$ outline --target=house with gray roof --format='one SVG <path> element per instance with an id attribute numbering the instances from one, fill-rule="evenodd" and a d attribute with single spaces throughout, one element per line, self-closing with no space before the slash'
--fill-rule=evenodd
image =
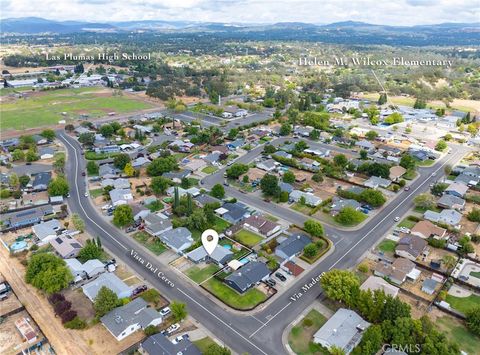
<path id="1" fill-rule="evenodd" d="M 187 228 L 183 227 L 178 227 L 180 228 L 170 229 L 158 235 L 161 241 L 177 253 L 182 254 L 184 250 L 188 248 L 192 245 L 194 241 L 192 237 L 191 233 Z"/>
<path id="2" fill-rule="evenodd" d="M 109 178 L 102 180 L 101 184 L 102 186 L 103 187 L 112 186 L 116 189 L 130 189 L 130 183 L 128 179 L 122 178 L 114 179 Z"/>
<path id="3" fill-rule="evenodd" d="M 468 189 L 468 186 L 462 183 L 456 182 L 455 182 L 451 184 L 445 189 L 444 193 L 462 198 L 464 197 Z"/>
<path id="4" fill-rule="evenodd" d="M 360 140 L 355 143 L 355 146 L 359 147 L 368 151 L 369 151 L 375 148 L 374 144 L 367 140 Z"/>
<path id="5" fill-rule="evenodd" d="M 350 207 L 356 210 L 360 209 L 361 205 L 359 202 L 353 199 L 345 199 L 334 196 L 332 199 L 331 210 L 330 208 L 330 213 L 332 216 L 336 216 L 342 209 L 346 207 Z"/>
<path id="6" fill-rule="evenodd" d="M 173 229 L 171 221 L 153 213 L 148 213 L 143 219 L 145 226 L 145 231 L 154 236 L 158 236 L 163 233 Z"/>
<path id="7" fill-rule="evenodd" d="M 293 190 L 293 186 L 291 184 L 283 182 L 280 182 L 278 185 L 280 189 L 280 191 L 284 192 L 285 191 L 290 194 Z"/>
<path id="8" fill-rule="evenodd" d="M 54 157 L 55 151 L 53 148 L 49 147 L 43 147 L 38 150 L 38 153 L 40 157 L 40 159 L 44 160 L 45 159 L 50 159 Z"/>
<path id="9" fill-rule="evenodd" d="M 166 336 L 160 333 L 158 333 L 149 337 L 140 344 L 140 353 L 147 355 L 200 355 L 202 354 L 198 347 L 194 344 L 187 338 L 182 339 L 180 342 L 173 342 L 169 340 Z"/>
<path id="10" fill-rule="evenodd" d="M 305 192 L 298 190 L 293 190 L 290 194 L 288 199 L 292 202 L 299 202 L 303 196 L 305 200 L 305 204 L 306 204 L 313 207 L 315 207 L 322 203 L 322 199 L 316 196 L 312 193 Z"/>
<path id="11" fill-rule="evenodd" d="M 57 231 L 61 230 L 61 225 L 59 221 L 55 219 L 51 219 L 51 220 L 32 226 L 32 230 L 38 240 L 38 245 L 44 245 L 48 243 L 52 240 L 57 237 Z"/>
<path id="12" fill-rule="evenodd" d="M 209 256 L 203 245 L 186 254 L 186 257 L 196 264 L 202 261 L 209 260 L 207 259 L 214 261 L 218 266 L 222 267 L 228 263 L 232 259 L 234 254 L 231 250 L 224 247 L 220 245 L 217 245 L 213 252 Z"/>
<path id="13" fill-rule="evenodd" d="M 100 289 L 104 286 L 108 288 L 114 292 L 119 298 L 123 298 L 130 297 L 132 292 L 132 288 L 124 283 L 124 282 L 113 273 L 104 273 L 94 280 L 82 286 L 83 292 L 93 303 Z"/>
<path id="14" fill-rule="evenodd" d="M 69 258 L 64 260 L 67 266 L 70 270 L 74 278 L 74 282 L 79 282 L 83 280 L 89 279 L 107 271 L 104 263 L 97 259 L 93 259 L 89 260 L 82 264 L 78 259 L 73 258 Z"/>
<path id="15" fill-rule="evenodd" d="M 400 239 L 395 249 L 395 254 L 410 260 L 415 261 L 418 257 L 424 253 L 427 247 L 427 242 L 419 236 L 413 235 L 409 235 Z"/>
<path id="16" fill-rule="evenodd" d="M 203 159 L 204 161 L 210 164 L 215 165 L 219 165 L 219 162 L 222 155 L 222 153 L 218 152 L 213 152 L 203 157 Z"/>
<path id="17" fill-rule="evenodd" d="M 426 293 L 432 296 L 435 291 L 436 286 L 438 285 L 438 281 L 435 280 L 431 278 L 429 279 L 425 279 L 423 283 L 422 284 L 421 290 Z"/>
<path id="18" fill-rule="evenodd" d="M 257 163 L 256 166 L 258 168 L 265 171 L 270 172 L 276 169 L 278 163 L 274 160 L 272 159 L 268 159 Z"/>
<path id="19" fill-rule="evenodd" d="M 250 216 L 250 213 L 247 208 L 242 204 L 238 202 L 234 203 L 226 203 L 221 207 L 214 211 L 229 223 L 235 224 Z"/>
<path id="20" fill-rule="evenodd" d="M 435 223 L 443 223 L 447 224 L 451 226 L 457 226 L 461 222 L 462 214 L 455 210 L 451 209 L 444 209 L 439 213 L 434 211 L 428 210 L 423 215 L 424 219 L 428 220 Z"/>
<path id="21" fill-rule="evenodd" d="M 275 255 L 276 255 L 285 260 L 289 260 L 297 256 L 303 251 L 304 247 L 312 242 L 310 238 L 303 234 L 294 234 L 289 237 L 279 244 L 275 249 Z"/>
<path id="22" fill-rule="evenodd" d="M 132 167 L 136 169 L 140 168 L 145 165 L 147 165 L 151 162 L 148 158 L 142 157 L 138 157 L 131 162 Z"/>
<path id="23" fill-rule="evenodd" d="M 360 342 L 364 332 L 371 324 L 364 320 L 355 312 L 348 309 L 340 308 L 314 335 L 314 342 L 321 345 L 326 348 L 330 349 L 335 346 L 343 350 L 345 354 L 349 354 Z"/>
<path id="24" fill-rule="evenodd" d="M 207 194 L 202 194 L 195 197 L 194 200 L 197 205 L 202 208 L 207 204 L 219 203 L 221 206 L 222 202 L 222 201 L 214 197 Z"/>
<path id="25" fill-rule="evenodd" d="M 63 259 L 76 257 L 82 248 L 82 246 L 79 241 L 78 241 L 73 237 L 69 235 L 62 235 L 57 237 L 50 240 L 50 244 L 53 248 L 56 253 Z"/>
<path id="26" fill-rule="evenodd" d="M 376 189 L 379 187 L 386 188 L 391 185 L 391 180 L 375 176 L 373 176 L 364 182 L 364 186 Z"/>
<path id="27" fill-rule="evenodd" d="M 112 205 L 112 206 L 116 207 L 116 206 L 128 204 L 129 202 L 133 200 L 133 197 L 130 188 L 126 189 L 120 188 L 119 189 L 115 188 L 109 192 L 110 197 Z"/>
<path id="28" fill-rule="evenodd" d="M 280 150 L 281 151 L 278 151 L 272 154 L 273 155 L 274 155 L 284 158 L 290 159 L 292 158 L 292 154 L 288 153 L 284 151 Z"/>
<path id="29" fill-rule="evenodd" d="M 437 201 L 437 205 L 442 208 L 459 210 L 463 210 L 465 207 L 466 201 L 462 198 L 458 197 L 454 195 L 446 194 L 445 194 Z"/>
<path id="30" fill-rule="evenodd" d="M 149 308 L 147 302 L 140 297 L 139 297 L 125 305 L 114 309 L 102 317 L 100 320 L 110 333 L 114 336 L 117 341 L 120 341 L 131 334 L 140 329 L 144 329 L 151 325 L 154 326 L 159 325 L 162 321 L 162 317 L 159 312 L 152 308 Z"/>
<path id="31" fill-rule="evenodd" d="M 252 261 L 238 269 L 231 274 L 225 278 L 224 282 L 237 291 L 243 293 L 261 281 L 265 280 L 270 276 L 270 271 L 267 266 L 263 263 L 258 261 Z"/>
<path id="32" fill-rule="evenodd" d="M 3 226 L 7 228 L 22 228 L 33 225 L 39 223 L 44 220 L 45 217 L 54 213 L 53 207 L 50 205 L 45 205 L 33 208 L 0 215 L 0 218 L 3 223 Z"/>
<path id="33" fill-rule="evenodd" d="M 470 176 L 473 178 L 477 179 L 475 180 L 480 180 L 480 166 L 476 166 L 471 164 L 471 165 L 467 167 L 463 170 L 463 174 Z"/>
<path id="34" fill-rule="evenodd" d="M 52 173 L 50 172 L 39 172 L 41 173 L 32 174 L 32 180 L 33 178 L 32 185 L 32 189 L 35 191 L 42 191 L 47 190 L 47 189 L 52 177 Z"/>
<path id="35" fill-rule="evenodd" d="M 120 170 L 113 166 L 113 164 L 104 164 L 99 166 L 99 176 L 103 177 L 104 178 L 109 178 L 116 177 Z"/>
<path id="36" fill-rule="evenodd" d="M 455 178 L 454 182 L 456 183 L 460 183 L 466 185 L 470 187 L 475 186 L 480 183 L 480 179 L 476 177 L 465 174 L 462 173 Z"/>

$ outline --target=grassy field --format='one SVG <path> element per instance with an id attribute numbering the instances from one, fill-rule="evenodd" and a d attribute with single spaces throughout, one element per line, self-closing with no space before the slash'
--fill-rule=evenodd
<path id="1" fill-rule="evenodd" d="M 254 233 L 244 229 L 241 229 L 240 231 L 235 234 L 233 238 L 242 244 L 248 246 L 248 247 L 252 247 L 260 242 L 263 238 L 260 236 Z"/>
<path id="2" fill-rule="evenodd" d="M 206 167 L 201 171 L 207 174 L 211 174 L 217 171 L 218 169 L 217 167 L 213 166 L 208 166 Z"/>
<path id="3" fill-rule="evenodd" d="M 387 239 L 384 239 L 377 247 L 377 249 L 385 253 L 393 253 L 397 244 L 395 241 Z"/>
<path id="4" fill-rule="evenodd" d="M 200 283 L 204 281 L 220 269 L 219 268 L 216 264 L 211 264 L 203 268 L 200 268 L 196 266 L 194 266 L 185 271 L 185 274 L 192 280 L 197 283 Z"/>
<path id="5" fill-rule="evenodd" d="M 293 351 L 298 355 L 328 354 L 330 353 L 317 344 L 313 343 L 313 334 L 328 320 L 316 310 L 311 310 L 300 323 L 292 328 L 288 338 L 289 344 Z M 306 322 L 311 322 L 310 326 L 305 325 Z"/>
<path id="6" fill-rule="evenodd" d="M 152 252 L 156 255 L 159 255 L 165 251 L 166 249 L 165 245 L 162 244 L 158 238 L 152 237 L 148 234 L 147 233 L 142 231 L 143 232 L 134 233 L 133 238 Z"/>
<path id="7" fill-rule="evenodd" d="M 454 318 L 450 317 L 443 317 L 436 320 L 435 325 L 446 335 L 449 340 L 454 341 L 458 343 L 461 349 L 469 354 L 480 354 L 480 338 L 476 336 L 469 332 L 461 322 Z"/>
<path id="8" fill-rule="evenodd" d="M 447 295 L 446 300 L 451 306 L 453 308 L 465 314 L 466 313 L 471 309 L 475 307 L 480 306 L 480 296 L 472 294 L 468 297 L 456 297 L 451 295 Z"/>
<path id="9" fill-rule="evenodd" d="M 1 130 L 16 129 L 23 129 L 56 124 L 63 119 L 73 119 L 78 118 L 82 113 L 91 117 L 100 117 L 105 116 L 109 112 L 123 113 L 150 108 L 152 106 L 144 102 L 138 101 L 125 96 L 114 96 L 109 93 L 100 95 L 101 88 L 81 88 L 79 89 L 64 89 L 48 91 L 33 94 L 25 99 L 19 99 L 13 102 L 7 102 L 2 104 L 0 110 L 2 118 L 2 123 Z"/>
<path id="10" fill-rule="evenodd" d="M 92 198 L 96 198 L 102 195 L 103 193 L 103 188 L 97 188 L 99 189 L 95 189 L 89 190 L 90 195 Z"/>
<path id="11" fill-rule="evenodd" d="M 411 229 L 414 227 L 417 222 L 415 222 L 411 220 L 407 218 L 404 219 L 396 226 L 401 228 L 402 227 L 406 228 Z"/>
<path id="12" fill-rule="evenodd" d="M 201 339 L 193 341 L 193 342 L 199 349 L 202 354 L 206 353 L 209 347 L 212 345 L 216 344 L 210 337 L 206 337 Z"/>
<path id="13" fill-rule="evenodd" d="M 240 294 L 219 280 L 213 278 L 202 284 L 202 285 L 211 292 L 224 303 L 234 308 L 243 310 L 250 309 L 254 307 L 266 299 L 267 297 L 264 293 L 254 288 L 249 289 L 249 290 L 242 294 Z"/>

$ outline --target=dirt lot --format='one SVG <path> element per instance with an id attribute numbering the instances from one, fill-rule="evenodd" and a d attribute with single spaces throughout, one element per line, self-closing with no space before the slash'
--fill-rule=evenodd
<path id="1" fill-rule="evenodd" d="M 85 320 L 85 321 L 89 322 L 94 319 L 95 313 L 92 302 L 86 297 L 82 291 L 82 288 L 75 289 L 68 289 L 62 292 L 66 299 L 71 302 L 73 306 L 72 308 L 76 310 L 80 318 Z"/>
<path id="2" fill-rule="evenodd" d="M 435 292 L 431 295 L 430 295 L 426 293 L 421 290 L 423 282 L 431 277 L 432 273 L 424 270 L 422 270 L 421 274 L 415 282 L 404 282 L 401 287 L 402 288 L 407 290 L 420 297 L 421 297 L 427 301 L 432 301 L 435 297 L 435 296 L 441 288 L 441 284 L 439 282 L 435 288 Z"/>
<path id="3" fill-rule="evenodd" d="M 458 258 L 456 254 L 452 252 L 446 250 L 435 248 L 430 248 L 430 252 L 426 259 L 424 261 L 420 259 L 417 261 L 427 266 L 430 266 L 430 261 L 435 261 L 442 260 L 442 259 L 445 255 L 449 255 L 455 257 L 456 261 Z M 444 264 L 442 262 L 440 270 L 443 271 L 448 271 L 444 268 Z"/>
<path id="4" fill-rule="evenodd" d="M 21 303 L 13 292 L 10 292 L 7 299 L 1 301 L 0 313 L 0 317 L 1 317 L 6 314 L 15 310 L 22 307 Z"/>
<path id="5" fill-rule="evenodd" d="M 414 319 L 418 319 L 422 317 L 426 312 L 428 306 L 428 302 L 426 301 L 422 302 L 400 291 L 398 295 L 398 298 L 402 301 L 410 305 L 411 307 L 411 314 Z"/>

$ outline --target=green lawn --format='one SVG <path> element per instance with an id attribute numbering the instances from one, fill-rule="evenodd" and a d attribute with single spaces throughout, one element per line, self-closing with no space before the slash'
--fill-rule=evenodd
<path id="1" fill-rule="evenodd" d="M 407 170 L 407 171 L 402 177 L 403 179 L 408 180 L 412 180 L 417 176 L 417 172 L 413 169 L 409 169 L 411 170 Z"/>
<path id="2" fill-rule="evenodd" d="M 242 244 L 248 246 L 248 247 L 252 247 L 260 242 L 260 241 L 264 239 L 260 236 L 254 233 L 244 229 L 242 229 L 234 235 L 233 238 Z"/>
<path id="3" fill-rule="evenodd" d="M 480 344 L 480 337 L 476 336 L 469 332 L 466 328 L 461 322 L 454 318 L 450 317 L 443 317 L 437 319 L 435 323 L 438 328 L 444 333 L 449 340 L 454 341 L 458 343 L 461 349 L 469 354 L 479 354 Z"/>
<path id="4" fill-rule="evenodd" d="M 194 266 L 186 270 L 185 274 L 196 283 L 200 283 L 204 281 L 220 269 L 219 268 L 216 264 L 211 264 L 203 268 L 200 268 L 196 266 Z"/>
<path id="5" fill-rule="evenodd" d="M 88 160 L 101 160 L 114 157 L 120 153 L 97 153 L 93 151 L 87 151 L 85 154 L 85 159 Z"/>
<path id="6" fill-rule="evenodd" d="M 242 294 L 237 292 L 222 282 L 214 278 L 213 278 L 202 284 L 202 285 L 223 302 L 228 305 L 234 308 L 244 310 L 251 309 L 263 301 L 268 297 L 262 292 L 254 288 L 249 289 L 249 290 Z"/>
<path id="7" fill-rule="evenodd" d="M 214 230 L 220 233 L 221 232 L 222 232 L 230 226 L 230 223 L 221 218 L 217 216 L 215 216 L 215 223 L 213 227 Z"/>
<path id="8" fill-rule="evenodd" d="M 201 339 L 193 341 L 193 342 L 199 349 L 202 354 L 206 353 L 208 348 L 212 345 L 215 344 L 216 344 L 210 337 L 206 337 Z"/>
<path id="9" fill-rule="evenodd" d="M 162 253 L 167 249 L 166 247 L 158 238 L 150 236 L 149 234 L 143 231 L 134 233 L 133 238 L 152 252 L 156 255 L 160 255 Z"/>
<path id="10" fill-rule="evenodd" d="M 330 353 L 317 344 L 313 343 L 313 334 L 328 320 L 316 310 L 311 310 L 300 323 L 292 328 L 288 338 L 288 342 L 293 351 L 298 355 L 328 354 Z M 307 319 L 313 323 L 309 326 L 305 325 Z"/>
<path id="11" fill-rule="evenodd" d="M 90 195 L 92 198 L 96 198 L 102 195 L 103 193 L 103 188 L 97 188 L 99 189 L 95 189 L 89 190 Z"/>
<path id="12" fill-rule="evenodd" d="M 14 102 L 2 104 L 0 110 L 2 118 L 2 123 L 1 130 L 15 129 L 19 130 L 29 128 L 57 124 L 59 120 L 68 119 L 77 119 L 81 114 L 85 114 L 91 117 L 100 117 L 104 116 L 109 112 L 124 113 L 153 107 L 145 102 L 135 100 L 126 96 L 101 95 L 96 94 L 103 89 L 97 88 L 82 88 L 80 89 L 61 89 L 41 92 L 24 99 L 20 99 Z"/>
<path id="13" fill-rule="evenodd" d="M 480 306 L 480 296 L 472 294 L 468 297 L 458 297 L 450 295 L 447 295 L 446 300 L 451 306 L 453 308 L 465 314 L 466 313 L 471 309 L 477 306 Z"/>
<path id="14" fill-rule="evenodd" d="M 398 227 L 402 227 L 406 228 L 411 229 L 414 227 L 417 222 L 415 222 L 411 220 L 407 218 L 403 219 L 397 226 Z"/>
<path id="15" fill-rule="evenodd" d="M 428 159 L 424 161 L 417 161 L 417 166 L 424 167 L 432 166 L 436 161 L 431 159 Z"/>
<path id="16" fill-rule="evenodd" d="M 385 253 L 393 253 L 397 244 L 395 241 L 387 239 L 384 239 L 377 247 L 377 249 Z"/>
<path id="17" fill-rule="evenodd" d="M 213 166 L 208 166 L 201 170 L 201 171 L 207 174 L 211 174 L 217 171 L 218 169 L 217 167 Z"/>
<path id="18" fill-rule="evenodd" d="M 297 202 L 291 205 L 291 208 L 296 211 L 302 213 L 306 215 L 311 215 L 313 208 L 306 205 L 303 205 Z"/>

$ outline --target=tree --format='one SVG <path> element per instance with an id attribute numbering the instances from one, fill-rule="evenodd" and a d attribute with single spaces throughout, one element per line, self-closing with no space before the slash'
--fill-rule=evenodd
<path id="1" fill-rule="evenodd" d="M 115 308 L 121 305 L 121 301 L 118 298 L 117 294 L 113 291 L 105 286 L 102 286 L 99 290 L 94 300 L 93 306 L 97 317 L 99 318 L 103 316 L 108 313 Z"/>
<path id="2" fill-rule="evenodd" d="M 437 183 L 431 188 L 431 192 L 432 194 L 437 196 L 441 196 L 448 186 L 448 184 L 444 183 Z"/>
<path id="3" fill-rule="evenodd" d="M 348 306 L 353 305 L 357 296 L 359 293 L 359 289 L 360 283 L 356 275 L 347 270 L 334 269 L 327 272 L 322 276 L 320 281 L 323 289 L 328 297 L 339 302 L 344 303 Z"/>
<path id="4" fill-rule="evenodd" d="M 34 148 L 33 147 L 29 149 L 25 155 L 25 159 L 27 162 L 31 162 L 39 160 L 40 157 L 39 156 Z"/>
<path id="5" fill-rule="evenodd" d="M 467 218 L 468 220 L 474 222 L 480 222 L 480 209 L 478 208 L 474 208 L 468 213 Z"/>
<path id="6" fill-rule="evenodd" d="M 135 175 L 135 170 L 130 162 L 128 162 L 125 166 L 123 170 L 124 170 L 125 175 L 128 175 L 126 176 L 131 177 Z"/>
<path id="7" fill-rule="evenodd" d="M 117 207 L 116 207 L 114 212 L 113 221 L 114 224 L 119 227 L 124 227 L 133 223 L 134 222 L 134 218 L 131 206 L 127 205 L 121 205 Z"/>
<path id="8" fill-rule="evenodd" d="M 291 184 L 295 182 L 295 174 L 291 171 L 289 170 L 285 172 L 282 179 L 283 181 L 283 182 Z"/>
<path id="9" fill-rule="evenodd" d="M 122 153 L 124 154 L 119 154 L 115 156 L 113 163 L 115 167 L 121 170 L 122 170 L 125 168 L 126 164 L 130 162 L 131 159 L 130 158 L 128 154 Z"/>
<path id="10" fill-rule="evenodd" d="M 49 141 L 53 141 L 54 140 L 56 135 L 54 130 L 50 129 L 45 129 L 47 130 L 43 130 L 40 135 L 45 138 Z"/>
<path id="11" fill-rule="evenodd" d="M 189 179 L 187 177 L 183 177 L 181 180 L 180 186 L 184 189 L 187 189 L 191 187 L 191 183 Z"/>
<path id="12" fill-rule="evenodd" d="M 286 136 L 292 133 L 292 128 L 290 124 L 285 122 L 281 125 L 279 133 L 282 136 Z"/>
<path id="13" fill-rule="evenodd" d="M 336 165 L 340 167 L 345 168 L 348 163 L 348 161 L 347 157 L 343 154 L 338 154 L 334 156 L 333 160 L 335 164 Z"/>
<path id="14" fill-rule="evenodd" d="M 9 181 L 9 185 L 12 189 L 16 190 L 19 187 L 20 183 L 19 178 L 17 174 L 13 172 L 13 173 L 10 174 Z"/>
<path id="15" fill-rule="evenodd" d="M 95 134 L 93 133 L 83 133 L 79 135 L 78 141 L 84 145 L 93 145 L 95 141 Z"/>
<path id="16" fill-rule="evenodd" d="M 19 182 L 21 187 L 23 188 L 27 186 L 30 181 L 30 177 L 27 175 L 23 175 L 19 177 Z"/>
<path id="17" fill-rule="evenodd" d="M 73 279 L 73 277 L 64 260 L 52 254 L 46 253 L 33 254 L 28 262 L 25 277 L 26 282 L 31 284 L 35 287 L 40 289 L 50 294 L 57 292 L 67 287 Z"/>
<path id="18" fill-rule="evenodd" d="M 360 350 L 360 354 L 365 355 L 373 355 L 377 353 L 381 348 L 384 342 L 383 336 L 382 329 L 381 325 L 375 324 L 369 327 L 365 332 L 362 337 L 361 341 L 357 348 L 353 352 L 354 355 Z"/>
<path id="19" fill-rule="evenodd" d="M 22 150 L 18 149 L 16 149 L 11 153 L 12 157 L 12 160 L 15 161 L 24 160 L 25 158 L 25 154 Z"/>
<path id="20" fill-rule="evenodd" d="M 210 345 L 209 345 L 205 352 L 203 352 L 203 355 L 230 355 L 232 354 L 230 350 L 226 347 L 223 347 L 215 343 L 214 343 Z"/>
<path id="21" fill-rule="evenodd" d="M 263 153 L 269 155 L 267 154 L 272 154 L 276 152 L 278 150 L 271 144 L 267 144 L 264 146 Z"/>
<path id="22" fill-rule="evenodd" d="M 114 128 L 109 124 L 105 124 L 100 127 L 99 131 L 101 135 L 107 138 L 113 135 L 114 133 Z"/>
<path id="23" fill-rule="evenodd" d="M 309 137 L 312 140 L 318 140 L 320 137 L 320 131 L 316 129 L 315 129 L 310 132 Z"/>
<path id="24" fill-rule="evenodd" d="M 74 213 L 72 216 L 72 222 L 76 230 L 83 232 L 85 228 L 85 224 L 83 220 L 78 214 Z"/>
<path id="25" fill-rule="evenodd" d="M 314 174 L 313 174 L 311 178 L 314 181 L 318 183 L 323 182 L 324 178 L 322 174 L 323 173 L 318 172 Z"/>
<path id="26" fill-rule="evenodd" d="M 51 181 L 48 186 L 48 190 L 49 196 L 65 196 L 68 194 L 69 190 L 69 186 L 67 180 L 63 177 L 58 175 L 55 179 L 51 180 Z"/>
<path id="27" fill-rule="evenodd" d="M 311 219 L 304 221 L 304 230 L 311 235 L 315 237 L 322 237 L 324 234 L 324 229 L 321 223 L 317 221 Z"/>
<path id="28" fill-rule="evenodd" d="M 168 188 L 171 184 L 170 180 L 164 177 L 160 176 L 157 176 L 152 178 L 151 182 L 150 187 L 153 191 L 155 194 L 160 195 L 164 194 Z"/>
<path id="29" fill-rule="evenodd" d="M 186 318 L 188 314 L 185 303 L 182 303 L 177 301 L 173 301 L 170 306 L 172 313 L 172 314 L 174 321 L 178 322 Z"/>
<path id="30" fill-rule="evenodd" d="M 452 170 L 452 166 L 448 164 L 446 166 L 445 164 L 444 171 L 447 176 L 451 174 Z"/>
<path id="31" fill-rule="evenodd" d="M 227 138 L 232 140 L 236 138 L 237 137 L 239 133 L 239 129 L 237 128 L 232 128 L 228 133 Z"/>
<path id="32" fill-rule="evenodd" d="M 363 149 L 359 151 L 360 155 L 360 159 L 365 160 L 367 159 L 368 155 L 368 151 L 367 151 Z"/>
<path id="33" fill-rule="evenodd" d="M 336 221 L 341 224 L 347 226 L 355 225 L 363 221 L 365 217 L 365 215 L 361 212 L 350 206 L 345 206 L 347 207 L 342 208 L 338 214 L 334 217 L 335 221 Z"/>
<path id="34" fill-rule="evenodd" d="M 378 105 L 384 105 L 387 101 L 387 94 L 385 93 L 381 93 L 377 102 Z"/>
<path id="35" fill-rule="evenodd" d="M 384 119 L 384 123 L 390 124 L 394 124 L 403 122 L 404 120 L 403 116 L 399 113 L 397 112 L 395 112 L 393 113 Z"/>
<path id="36" fill-rule="evenodd" d="M 153 160 L 147 167 L 147 173 L 151 176 L 159 176 L 163 174 L 164 173 L 179 169 L 178 168 L 178 164 L 176 160 L 173 156 L 169 156 L 165 157 L 160 157 Z"/>
<path id="37" fill-rule="evenodd" d="M 360 200 L 374 207 L 379 207 L 383 205 L 386 201 L 385 197 L 381 191 L 369 188 L 362 191 L 359 195 Z"/>
<path id="38" fill-rule="evenodd" d="M 402 302 L 400 299 L 392 297 L 391 295 L 387 295 L 383 301 L 383 306 L 380 318 L 381 322 L 387 320 L 393 321 L 398 318 L 405 318 L 410 317 L 410 306 L 406 303 Z"/>
<path id="39" fill-rule="evenodd" d="M 89 260 L 98 259 L 100 258 L 102 254 L 102 247 L 93 240 L 88 239 L 85 245 L 80 251 L 77 257 L 77 258 L 83 263 Z"/>
<path id="40" fill-rule="evenodd" d="M 434 196 L 429 193 L 423 193 L 416 196 L 415 196 L 414 200 L 414 204 L 418 207 L 422 208 L 423 209 L 429 209 L 434 206 L 436 201 L 435 200 Z"/>
<path id="41" fill-rule="evenodd" d="M 442 261 L 442 262 L 447 270 L 449 270 L 453 268 L 456 264 L 457 261 L 456 257 L 455 257 L 451 255 L 447 254 L 443 256 Z"/>
<path id="42" fill-rule="evenodd" d="M 88 161 L 86 165 L 86 167 L 88 175 L 98 175 L 99 171 L 99 167 L 97 163 L 93 161 Z"/>
<path id="43" fill-rule="evenodd" d="M 309 258 L 312 258 L 316 256 L 318 252 L 318 248 L 314 243 L 310 243 L 306 245 L 303 250 L 304 255 Z"/>
<path id="44" fill-rule="evenodd" d="M 155 334 L 158 333 L 158 330 L 157 326 L 152 325 L 148 325 L 144 330 L 144 334 L 147 336 L 150 336 Z"/>
<path id="45" fill-rule="evenodd" d="M 64 130 L 70 133 L 73 132 L 75 128 L 73 124 L 67 124 L 64 129 L 66 129 Z"/>
<path id="46" fill-rule="evenodd" d="M 238 177 L 248 172 L 249 168 L 249 166 L 244 164 L 238 163 L 236 163 L 226 170 L 227 177 L 231 179 L 238 179 Z"/>
<path id="47" fill-rule="evenodd" d="M 415 160 L 411 155 L 407 154 L 403 154 L 400 161 L 399 165 L 408 170 L 414 169 L 416 165 L 416 161 Z"/>
<path id="48" fill-rule="evenodd" d="M 260 187 L 263 193 L 267 196 L 279 196 L 280 192 L 280 189 L 278 185 L 278 178 L 275 176 L 271 174 L 267 174 L 261 179 L 260 183 Z"/>
<path id="49" fill-rule="evenodd" d="M 224 187 L 220 184 L 216 184 L 212 187 L 211 191 L 211 195 L 214 197 L 221 199 L 224 197 L 225 193 Z"/>
<path id="50" fill-rule="evenodd" d="M 376 139 L 378 137 L 378 133 L 375 131 L 371 130 L 369 131 L 365 134 L 365 138 L 368 140 L 372 141 Z"/>
<path id="51" fill-rule="evenodd" d="M 478 336 L 480 336 L 480 307 L 478 306 L 471 308 L 466 314 L 466 325 L 469 330 L 474 334 Z"/>
<path id="52" fill-rule="evenodd" d="M 443 151 L 442 152 L 448 147 L 446 142 L 443 140 L 439 140 L 436 145 L 435 148 L 435 150 L 439 151 Z"/>

